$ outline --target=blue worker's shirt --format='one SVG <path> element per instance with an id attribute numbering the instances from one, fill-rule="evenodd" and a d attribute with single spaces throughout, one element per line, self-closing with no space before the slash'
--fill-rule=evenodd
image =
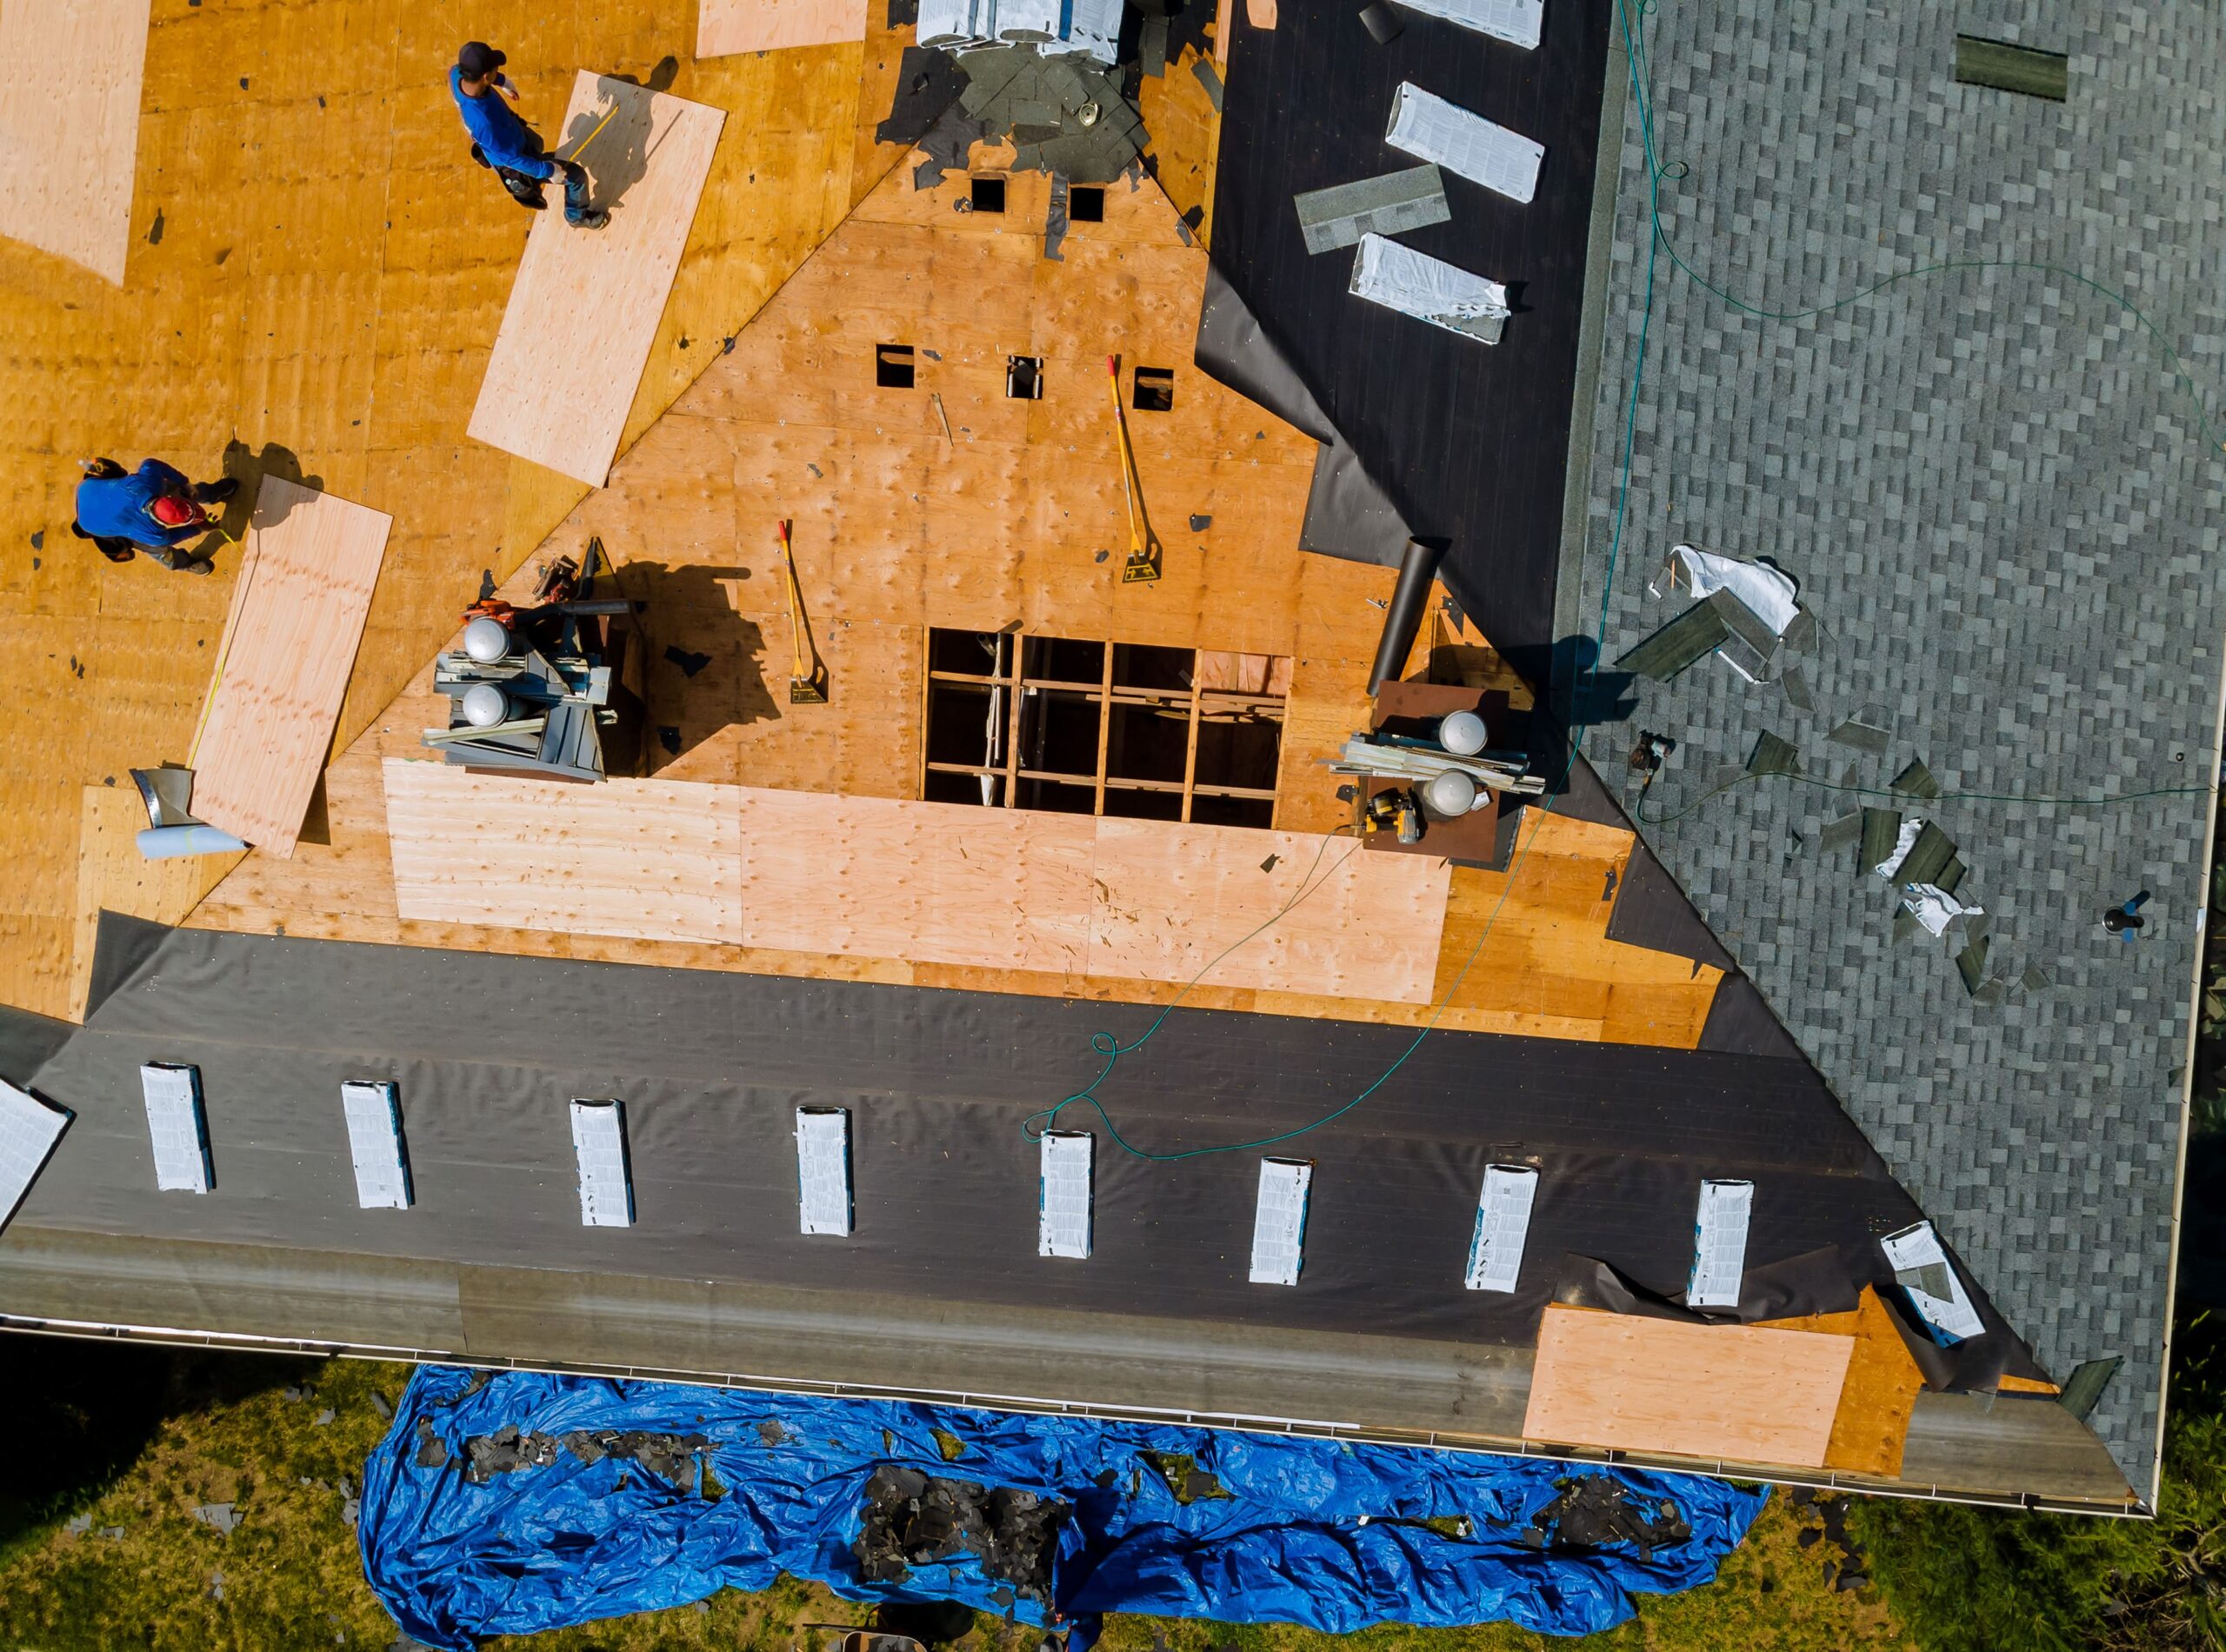
<path id="1" fill-rule="evenodd" d="M 188 479 L 173 467 L 150 457 L 132 475 L 110 478 L 86 477 L 79 484 L 76 497 L 76 517 L 82 529 L 96 537 L 117 538 L 148 547 L 176 546 L 208 531 L 206 526 L 163 527 L 150 514 L 152 503 L 164 493 L 189 491 Z"/>
<path id="2" fill-rule="evenodd" d="M 450 89 L 467 129 L 490 164 L 544 181 L 555 176 L 555 167 L 539 153 L 540 144 L 494 83 L 482 97 L 473 97 L 462 91 L 460 70 L 450 67 Z"/>

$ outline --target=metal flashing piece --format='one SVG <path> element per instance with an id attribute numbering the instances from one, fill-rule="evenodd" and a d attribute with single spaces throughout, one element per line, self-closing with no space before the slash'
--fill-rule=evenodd
<path id="1" fill-rule="evenodd" d="M 1890 729 L 1867 723 L 1859 716 L 1843 721 L 1826 736 L 1828 740 L 1851 747 L 1872 756 L 1884 755 L 1890 740 Z"/>
<path id="2" fill-rule="evenodd" d="M 204 1104 L 197 1066 L 150 1062 L 141 1066 L 143 1091 L 159 1190 L 209 1194 L 213 1185 L 213 1165 L 209 1148 Z"/>
<path id="3" fill-rule="evenodd" d="M 1659 682 L 1667 682 L 1721 646 L 1730 633 L 1719 611 L 1707 602 L 1696 603 L 1617 658 L 1616 668 Z"/>
<path id="4" fill-rule="evenodd" d="M 1954 79 L 1961 83 L 2016 93 L 2061 103 L 2068 100 L 2069 57 L 1991 38 L 1958 34 L 1955 42 Z"/>
<path id="5" fill-rule="evenodd" d="M 1545 151 L 1542 144 L 1408 83 L 1403 83 L 1395 96 L 1385 141 L 1392 147 L 1436 164 L 1526 205 L 1532 200 Z"/>
<path id="6" fill-rule="evenodd" d="M 1543 37 L 1543 0 L 1398 0 L 1407 9 L 1479 32 L 1528 50 L 1536 50 Z"/>
<path id="7" fill-rule="evenodd" d="M 70 1111 L 52 1106 L 7 1081 L 0 1079 L 0 1229 L 5 1229 L 73 1117 Z"/>
<path id="8" fill-rule="evenodd" d="M 1050 1132 L 1041 1136 L 1039 1189 L 1039 1256 L 1079 1260 L 1090 1257 L 1092 1242 L 1094 1136 L 1087 1132 Z"/>
<path id="9" fill-rule="evenodd" d="M 360 1209 L 407 1209 L 414 1202 L 399 1110 L 397 1086 L 390 1082 L 349 1081 L 341 1084 L 342 1096 Z"/>
<path id="10" fill-rule="evenodd" d="M 1880 1238 L 1881 1247 L 1895 1273 L 1896 1281 L 1936 1341 L 1949 1347 L 1986 1330 L 1929 1221 L 1923 1221 Z"/>
<path id="11" fill-rule="evenodd" d="M 1362 237 L 1349 290 L 1355 296 L 1488 345 L 1499 343 L 1510 310 L 1505 288 L 1498 284 L 1371 232 Z"/>
<path id="12" fill-rule="evenodd" d="M 1449 221 L 1452 214 L 1443 192 L 1442 174 L 1436 165 L 1426 164 L 1356 182 L 1297 194 L 1293 200 L 1308 253 L 1317 255 L 1358 243 L 1366 234 L 1389 236 Z"/>
<path id="13" fill-rule="evenodd" d="M 1709 1180 L 1702 1183 L 1696 1216 L 1694 1260 L 1685 1303 L 1693 1308 L 1736 1308 L 1740 1298 L 1754 1190 L 1753 1182 L 1743 1180 Z"/>
<path id="14" fill-rule="evenodd" d="M 1747 763 L 1746 772 L 1759 776 L 1783 775 L 1798 775 L 1801 771 L 1796 746 L 1774 733 L 1765 730 L 1759 735 Z"/>
<path id="15" fill-rule="evenodd" d="M 1291 1286 L 1297 1284 L 1303 1264 L 1303 1242 L 1313 1166 L 1311 1162 L 1267 1157 L 1261 1162 L 1254 1234 L 1249 1274 L 1250 1282 Z"/>
<path id="16" fill-rule="evenodd" d="M 1531 1167 L 1494 1164 L 1487 1167 L 1480 1196 L 1464 1282 L 1468 1289 L 1512 1293 L 1516 1288 L 1539 1176 Z"/>
<path id="17" fill-rule="evenodd" d="M 574 1099 L 570 1103 L 571 1131 L 576 1156 L 582 1225 L 592 1227 L 630 1227 L 635 1216 L 623 1102 L 616 1099 Z"/>
<path id="18" fill-rule="evenodd" d="M 1896 792 L 1928 801 L 1938 798 L 1941 794 L 1941 787 L 1922 760 L 1913 759 L 1889 783 L 1889 789 Z"/>
<path id="19" fill-rule="evenodd" d="M 800 1231 L 805 1235 L 847 1236 L 854 1230 L 849 1109 L 842 1108 L 806 1107 L 796 1109 L 795 1134 L 797 1153 Z"/>

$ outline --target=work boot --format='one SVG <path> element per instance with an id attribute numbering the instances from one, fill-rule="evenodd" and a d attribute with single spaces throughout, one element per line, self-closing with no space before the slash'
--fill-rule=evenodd
<path id="1" fill-rule="evenodd" d="M 230 500 L 237 493 L 239 486 L 238 479 L 227 476 L 213 482 L 195 484 L 191 492 L 197 502 L 203 503 L 218 503 Z"/>
<path id="2" fill-rule="evenodd" d="M 559 162 L 564 181 L 564 215 L 567 223 L 575 227 L 595 230 L 605 227 L 609 221 L 609 211 L 590 206 L 590 180 L 585 170 L 576 163 Z"/>
<path id="3" fill-rule="evenodd" d="M 182 563 L 177 565 L 177 570 L 204 576 L 212 574 L 214 570 L 213 559 L 209 557 L 202 557 L 194 560 Z"/>

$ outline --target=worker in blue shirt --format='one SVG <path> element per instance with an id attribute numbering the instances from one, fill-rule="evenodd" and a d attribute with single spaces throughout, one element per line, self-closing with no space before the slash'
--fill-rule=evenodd
<path id="1" fill-rule="evenodd" d="M 473 143 L 473 157 L 495 170 L 513 198 L 532 210 L 544 210 L 547 203 L 540 184 L 561 174 L 564 181 L 564 217 L 569 225 L 597 230 L 609 223 L 609 212 L 590 207 L 588 175 L 576 163 L 545 156 L 540 138 L 503 100 L 517 101 L 518 93 L 500 70 L 507 54 L 475 40 L 463 45 L 450 74 L 451 91 Z"/>
<path id="2" fill-rule="evenodd" d="M 77 537 L 91 540 L 110 561 L 128 562 L 143 548 L 152 560 L 170 570 L 206 575 L 213 570 L 210 556 L 187 551 L 185 545 L 216 529 L 221 512 L 210 510 L 237 492 L 237 479 L 227 477 L 212 483 L 193 483 L 177 469 L 157 459 L 147 458 L 137 472 L 128 472 L 115 460 L 104 457 L 83 462 L 84 477 L 77 490 L 72 531 Z"/>

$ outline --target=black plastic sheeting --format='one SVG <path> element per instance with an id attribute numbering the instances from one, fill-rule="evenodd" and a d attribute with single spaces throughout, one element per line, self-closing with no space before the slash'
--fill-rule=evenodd
<path id="1" fill-rule="evenodd" d="M 1321 443 L 1300 536 L 1300 549 L 1348 559 L 1396 567 L 1404 554 L 1411 533 L 1348 441 L 1338 432 L 1282 350 L 1266 335 L 1242 297 L 1216 268 L 1209 267 L 1193 358 L 1203 371 Z"/>
<path id="2" fill-rule="evenodd" d="M 1541 47 L 1532 52 L 1406 10 L 1402 33 L 1387 46 L 1372 42 L 1351 0 L 1288 0 L 1271 31 L 1237 23 L 1221 131 L 1210 256 L 1416 535 L 1451 541 L 1446 582 L 1489 638 L 1533 683 L 1547 681 L 1570 432 L 1610 17 L 1608 0 L 1550 0 Z M 1293 204 L 1294 194 L 1376 176 L 1416 162 L 1383 143 L 1393 95 L 1403 79 L 1540 142 L 1547 150 L 1535 200 L 1523 205 L 1448 172 L 1449 222 L 1402 234 L 1403 243 L 1509 286 L 1515 310 L 1500 345 L 1489 347 L 1350 296 L 1353 253 L 1307 254 Z"/>
<path id="3" fill-rule="evenodd" d="M 1890 1279 L 1875 1236 L 1917 1219 L 1916 1209 L 1804 1065 L 1747 1057 L 1469 1034 L 1434 1034 L 1388 1084 L 1340 1122 L 1273 1149 L 1316 1161 L 1301 1284 L 1257 1287 L 1246 1281 L 1260 1151 L 1150 1164 L 1122 1153 L 1083 1109 L 1061 1122 L 1097 1130 L 1095 1254 L 1082 1262 L 1036 1256 L 1037 1152 L 1021 1122 L 1097 1072 L 1090 1031 L 1135 1038 L 1156 1012 L 1147 1007 L 182 930 L 103 915 L 103 951 L 143 959 L 65 1048 L 22 1080 L 78 1115 L 19 1217 L 43 1228 L 857 1291 L 1428 1338 L 1529 1344 L 1565 1251 L 1598 1258 L 1664 1297 L 1684 1287 L 1699 1181 L 1712 1176 L 1755 1180 L 1752 1317 L 1841 1306 L 1860 1282 Z M 1160 1151 L 1252 1139 L 1319 1118 L 1378 1076 L 1413 1037 L 1397 1028 L 1181 1009 L 1100 1090 L 1130 1141 Z M 153 1059 L 200 1067 L 216 1176 L 209 1196 L 157 1193 L 137 1068 Z M 409 1211 L 357 1209 L 338 1089 L 350 1077 L 397 1082 L 417 1202 Z M 801 1104 L 851 1109 L 857 1230 L 849 1240 L 798 1234 L 793 1110 Z M 1542 1169 L 1522 1289 L 1509 1296 L 1461 1286 L 1483 1167 L 1502 1160 Z M 638 1224 L 627 1230 L 580 1225 L 567 1102 L 612 1095 L 625 1099 Z M 1825 1250 L 1838 1259 L 1828 1303 L 1768 1289 L 1771 1265 Z M 2030 1361 L 1984 1303 L 1993 1359 L 2029 1373 Z"/>

